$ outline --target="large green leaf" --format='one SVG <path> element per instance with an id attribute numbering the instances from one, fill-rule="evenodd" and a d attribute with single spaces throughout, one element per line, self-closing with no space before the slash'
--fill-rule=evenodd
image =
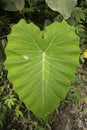
<path id="1" fill-rule="evenodd" d="M 24 7 L 24 0 L 1 0 L 0 3 L 1 4 L 3 9 L 7 11 L 16 11 L 20 10 L 21 11 Z"/>
<path id="2" fill-rule="evenodd" d="M 17 93 L 18 93 L 20 98 L 25 102 L 27 107 L 36 114 L 41 117 L 45 118 L 56 108 L 57 108 L 61 100 L 65 98 L 66 94 L 69 89 L 70 85 L 70 81 L 73 80 L 76 67 L 78 66 L 79 49 L 78 44 L 78 38 L 75 34 L 74 32 L 74 28 L 69 26 L 66 22 L 58 23 L 56 22 L 49 26 L 44 30 L 44 37 L 42 37 L 42 33 L 38 27 L 32 23 L 28 24 L 23 20 L 21 20 L 18 24 L 14 26 L 11 33 L 8 37 L 8 42 L 9 42 L 6 49 L 7 59 L 5 63 L 6 67 L 9 71 L 9 78 L 14 84 L 14 88 Z"/>
<path id="3" fill-rule="evenodd" d="M 57 11 L 61 13 L 65 19 L 68 19 L 71 15 L 72 12 L 74 8 L 77 3 L 77 0 L 46 0 L 46 1 L 48 5 L 52 10 Z"/>

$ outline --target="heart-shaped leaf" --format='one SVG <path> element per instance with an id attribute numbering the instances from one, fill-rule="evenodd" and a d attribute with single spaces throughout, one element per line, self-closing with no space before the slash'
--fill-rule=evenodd
<path id="1" fill-rule="evenodd" d="M 8 76 L 10 80 L 14 83 L 14 88 L 17 93 L 18 93 L 20 98 L 25 102 L 27 107 L 37 115 L 41 117 L 45 118 L 58 107 L 60 101 L 64 99 L 68 90 L 69 90 L 70 85 L 70 81 L 72 81 L 74 77 L 75 70 L 79 63 L 78 57 L 79 57 L 78 37 L 75 35 L 74 28 L 69 26 L 66 22 L 58 23 L 56 22 L 49 26 L 44 30 L 44 37 L 42 37 L 42 33 L 38 27 L 32 23 L 28 24 L 23 20 L 21 20 L 17 25 L 13 26 L 11 34 L 8 37 L 8 42 L 9 42 L 6 48 L 7 59 L 5 63 L 6 67 L 9 71 L 9 75 Z"/>
<path id="2" fill-rule="evenodd" d="M 70 17 L 73 10 L 77 3 L 77 0 L 46 0 L 46 1 L 48 5 L 52 10 L 57 11 L 61 13 L 65 19 L 68 19 Z"/>

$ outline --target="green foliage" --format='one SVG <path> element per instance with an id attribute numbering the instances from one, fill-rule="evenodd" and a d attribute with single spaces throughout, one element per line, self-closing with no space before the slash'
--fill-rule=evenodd
<path id="1" fill-rule="evenodd" d="M 67 97 L 67 101 L 70 102 L 74 103 L 79 106 L 82 98 L 80 91 L 79 92 L 78 88 L 75 87 L 73 88 L 69 91 L 69 95 Z M 75 83 L 74 82 L 74 84 L 75 84 Z"/>
<path id="2" fill-rule="evenodd" d="M 0 130 L 3 130 L 3 123 L 0 119 Z"/>
<path id="3" fill-rule="evenodd" d="M 61 13 L 63 15 L 64 19 L 68 19 L 71 15 L 71 14 L 73 11 L 73 10 L 77 3 L 77 0 L 46 0 L 46 1 L 48 5 L 52 10 L 57 11 Z"/>
<path id="4" fill-rule="evenodd" d="M 18 117 L 22 116 L 20 117 L 23 117 L 22 111 L 20 110 L 20 106 L 18 104 L 15 109 L 16 116 Z"/>
<path id="5" fill-rule="evenodd" d="M 85 17 L 85 12 L 81 7 L 78 7 L 74 8 L 74 9 L 70 18 L 67 20 L 69 24 L 76 26 L 80 21 L 81 24 L 81 20 L 85 20 L 86 15 Z"/>
<path id="6" fill-rule="evenodd" d="M 74 28 L 68 25 L 63 21 L 61 24 L 56 22 L 44 29 L 44 35 L 42 35 L 42 33 L 39 29 L 38 27 L 31 23 L 30 24 L 26 24 L 24 20 L 21 20 L 18 24 L 13 27 L 12 32 L 8 37 L 9 44 L 8 45 L 6 49 L 7 59 L 5 63 L 6 66 L 9 71 L 9 75 L 8 76 L 10 80 L 14 83 L 14 88 L 15 90 L 18 94 L 21 99 L 26 103 L 27 107 L 37 115 L 42 117 L 45 118 L 52 112 L 57 108 L 61 100 L 63 100 L 66 95 L 67 91 L 69 90 L 70 82 L 74 78 L 74 74 L 76 66 L 78 66 L 78 59 L 79 53 L 78 42 L 78 38 L 75 34 L 74 32 Z"/>
<path id="7" fill-rule="evenodd" d="M 7 110 L 6 106 L 2 105 L 1 100 L 0 103 L 0 130 L 3 130 L 5 121 L 6 111 Z"/>
<path id="8" fill-rule="evenodd" d="M 84 23 L 86 22 L 82 22 L 86 20 L 86 14 L 87 16 L 86 9 L 83 9 L 83 7 L 75 7 L 73 12 L 72 12 L 71 16 L 67 21 L 69 24 L 76 27 L 76 34 L 80 37 L 87 37 L 87 31 L 83 23 Z"/>
<path id="9" fill-rule="evenodd" d="M 9 109 L 13 108 L 11 107 L 14 106 L 16 101 L 17 101 L 15 97 L 13 96 L 15 95 L 13 95 L 10 93 L 1 100 L 4 100 L 4 104 L 8 106 Z"/>
<path id="10" fill-rule="evenodd" d="M 0 3 L 1 4 L 3 9 L 9 11 L 15 11 L 22 10 L 24 7 L 24 0 L 14 0 L 16 1 L 12 0 L 1 0 Z"/>
<path id="11" fill-rule="evenodd" d="M 78 36 L 83 37 L 87 37 L 87 31 L 86 31 L 84 26 L 82 24 L 78 24 L 76 27 L 76 32 Z"/>
<path id="12" fill-rule="evenodd" d="M 33 124 L 34 130 L 46 130 L 46 128 L 39 126 L 37 122 L 33 122 Z"/>
<path id="13" fill-rule="evenodd" d="M 4 52 L 4 48 L 1 40 L 0 42 L 0 72 L 2 70 L 4 61 L 5 61 L 6 57 Z M 1 76 L 1 75 L 0 74 L 0 76 Z"/>

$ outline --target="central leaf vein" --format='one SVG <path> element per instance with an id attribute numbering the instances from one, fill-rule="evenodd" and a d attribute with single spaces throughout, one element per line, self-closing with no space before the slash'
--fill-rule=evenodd
<path id="1" fill-rule="evenodd" d="M 42 103 L 44 106 L 44 97 L 45 85 L 45 71 L 44 73 L 45 69 L 45 52 L 43 52 L 42 55 L 42 93 L 43 103 Z"/>

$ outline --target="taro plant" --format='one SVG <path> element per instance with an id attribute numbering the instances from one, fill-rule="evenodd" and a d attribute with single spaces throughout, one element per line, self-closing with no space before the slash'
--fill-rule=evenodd
<path id="1" fill-rule="evenodd" d="M 26 104 L 27 108 L 33 112 L 38 116 L 44 118 L 45 120 L 47 119 L 49 114 L 50 114 L 57 108 L 59 104 L 65 97 L 70 87 L 70 82 L 74 79 L 74 75 L 76 68 L 79 64 L 79 59 L 78 61 L 79 53 L 79 49 L 78 42 L 79 38 L 76 36 L 74 27 L 70 27 L 64 20 L 62 23 L 55 22 L 49 26 L 44 29 L 44 31 L 40 31 L 40 30 L 37 26 L 32 23 L 27 24 L 23 18 L 20 22 L 12 27 L 12 32 L 8 36 L 8 40 L 9 44 L 7 45 L 6 50 L 7 59 L 5 63 L 5 65 L 9 72 L 8 77 L 13 83 L 14 85 L 14 89 L 18 94 L 20 98 Z"/>
<path id="2" fill-rule="evenodd" d="M 8 11 L 16 11 L 20 10 L 21 11 L 24 7 L 24 0 L 14 0 L 16 1 L 12 0 L 8 0 L 10 1 L 5 0 L 1 0 L 0 3 L 0 7 L 5 10 Z"/>
<path id="3" fill-rule="evenodd" d="M 55 1 L 51 0 L 45 0 L 48 5 L 52 10 L 57 11 L 61 13 L 63 15 L 64 19 L 68 19 L 70 17 L 73 10 L 77 3 L 77 0 L 53 0 Z"/>

